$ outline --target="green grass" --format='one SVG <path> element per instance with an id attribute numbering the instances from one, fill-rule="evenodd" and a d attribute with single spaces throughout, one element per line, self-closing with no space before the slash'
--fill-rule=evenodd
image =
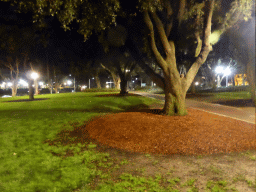
<path id="1" fill-rule="evenodd" d="M 242 92 L 228 92 L 212 93 L 200 93 L 200 95 L 208 97 L 206 98 L 213 101 L 226 100 L 243 99 L 251 99 L 250 93 L 245 91 L 240 91 Z"/>
<path id="2" fill-rule="evenodd" d="M 75 126 L 81 125 L 95 116 L 103 115 L 109 113 L 121 112 L 134 106 L 146 107 L 155 101 L 151 99 L 133 96 L 121 97 L 99 97 L 99 95 L 108 93 L 105 92 L 101 93 L 68 93 L 36 96 L 35 98 L 43 98 L 47 100 L 36 100 L 32 102 L 5 102 L 20 99 L 28 99 L 28 96 L 11 98 L 1 98 L 0 101 L 0 152 L 0 191 L 7 192 L 20 191 L 24 192 L 45 191 L 70 191 L 87 185 L 95 178 L 100 176 L 104 178 L 108 176 L 100 170 L 99 166 L 106 167 L 112 166 L 109 154 L 99 153 L 94 150 L 97 145 L 88 143 L 75 145 L 73 144 L 63 145 L 59 142 L 52 146 L 44 141 L 55 140 L 58 133 L 62 130 L 73 130 Z M 123 177 L 121 183 L 114 186 L 116 188 L 120 188 L 125 185 L 125 177 Z M 73 155 L 67 155 L 71 150 Z M 66 135 L 67 139 L 71 139 Z M 104 191 L 103 189 L 98 191 Z"/>
<path id="3" fill-rule="evenodd" d="M 214 102 L 222 100 L 228 100 L 245 99 L 251 99 L 251 97 L 250 92 L 244 91 L 240 91 L 242 92 L 219 92 L 213 93 L 215 92 L 209 93 L 196 93 L 196 95 L 188 95 L 187 98 L 191 99 L 202 100 L 206 102 Z M 164 96 L 165 94 L 162 93 L 158 95 L 160 95 Z"/>

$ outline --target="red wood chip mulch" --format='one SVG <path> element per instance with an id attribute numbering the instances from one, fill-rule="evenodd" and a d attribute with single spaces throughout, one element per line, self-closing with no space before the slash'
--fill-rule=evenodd
<path id="1" fill-rule="evenodd" d="M 256 132 L 255 125 L 237 120 L 217 115 L 194 109 L 188 108 L 188 115 L 184 116 L 165 116 L 142 112 L 127 112 L 108 115 L 97 118 L 90 122 L 85 127 L 91 137 L 103 144 L 111 147 L 123 149 L 134 152 L 165 154 L 207 154 L 222 153 L 237 152 L 252 149 L 256 149 Z"/>

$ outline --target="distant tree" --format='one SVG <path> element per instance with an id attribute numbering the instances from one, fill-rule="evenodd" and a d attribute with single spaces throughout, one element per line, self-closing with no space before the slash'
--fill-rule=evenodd
<path id="1" fill-rule="evenodd" d="M 103 68 L 104 69 L 110 73 L 112 77 L 114 85 L 116 89 L 120 89 L 120 84 L 121 80 L 117 71 L 116 66 L 115 68 L 114 64 L 110 63 L 112 62 L 110 61 L 106 62 L 101 62 L 101 65 Z"/>
<path id="2" fill-rule="evenodd" d="M 131 17 L 131 15 L 136 15 L 136 21 L 143 17 L 143 22 L 138 27 L 142 33 L 136 37 L 144 40 L 148 52 L 152 51 L 151 57 L 154 57 L 158 65 L 163 71 L 163 77 L 152 72 L 143 62 L 138 60 L 142 65 L 157 84 L 165 90 L 165 105 L 163 110 L 163 114 L 170 115 L 183 115 L 187 114 L 185 102 L 186 93 L 194 79 L 199 69 L 206 59 L 209 53 L 212 49 L 212 45 L 218 42 L 219 38 L 224 32 L 235 24 L 238 20 L 247 20 L 251 17 L 251 13 L 254 3 L 252 0 L 234 0 L 230 1 L 212 0 L 195 0 L 191 1 L 183 0 L 161 0 L 157 1 L 153 0 L 127 1 L 123 0 L 89 1 L 91 0 L 77 1 L 53 1 L 43 0 L 39 1 L 27 0 L 19 1 L 5 0 L 19 5 L 20 8 L 26 11 L 33 11 L 35 20 L 42 21 L 45 16 L 52 15 L 56 15 L 64 28 L 69 29 L 69 24 L 76 20 L 80 27 L 79 32 L 84 35 L 85 39 L 94 31 L 99 32 L 116 23 L 116 19 L 117 15 Z M 194 53 L 195 57 L 192 65 L 185 76 L 179 74 L 176 55 L 176 51 L 184 47 L 188 48 L 189 42 L 196 42 L 193 47 L 189 47 Z M 127 34 L 134 33 L 132 26 Z M 184 43 L 178 43 L 182 39 Z M 225 9 L 222 7 L 225 3 Z"/>
<path id="3" fill-rule="evenodd" d="M 102 67 L 111 73 L 113 79 L 116 84 L 119 84 L 119 78 L 120 78 L 120 89 L 121 87 L 120 94 L 125 96 L 128 92 L 127 82 L 131 79 L 131 76 L 136 66 L 136 62 L 135 61 L 131 56 L 131 55 L 128 50 L 122 51 L 121 52 L 120 48 L 112 48 L 114 47 L 108 49 L 110 50 L 105 54 L 104 59 L 100 60 Z M 118 85 L 114 85 L 118 87 L 119 87 Z"/>

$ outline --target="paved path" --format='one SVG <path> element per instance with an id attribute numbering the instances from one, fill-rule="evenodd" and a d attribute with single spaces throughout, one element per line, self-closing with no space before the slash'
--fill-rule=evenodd
<path id="1" fill-rule="evenodd" d="M 219 115 L 228 117 L 246 122 L 255 124 L 255 107 L 251 107 L 241 108 L 227 106 L 218 104 L 214 104 L 210 103 L 196 101 L 191 99 L 186 99 L 186 106 L 192 108 L 197 109 L 211 113 Z M 164 101 L 164 96 L 155 94 L 140 92 L 134 91 L 133 93 L 152 98 L 157 99 Z"/>

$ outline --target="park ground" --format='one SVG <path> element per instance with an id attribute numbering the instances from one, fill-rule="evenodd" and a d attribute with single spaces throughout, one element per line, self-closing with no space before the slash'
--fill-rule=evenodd
<path id="1" fill-rule="evenodd" d="M 164 104 L 160 101 L 131 94 L 122 98 L 115 93 L 99 93 L 71 93 L 52 95 L 45 95 L 37 96 L 35 101 L 26 101 L 27 97 L 5 98 L 0 99 L 1 122 L 0 127 L 0 145 L 1 149 L 0 160 L 0 191 L 106 191 L 168 191 L 172 192 L 185 191 L 256 191 L 256 186 L 255 171 L 256 173 L 255 125 L 248 123 L 188 108 L 189 114 L 184 117 L 165 117 L 157 114 Z M 236 99 L 230 93 L 229 100 Z"/>

